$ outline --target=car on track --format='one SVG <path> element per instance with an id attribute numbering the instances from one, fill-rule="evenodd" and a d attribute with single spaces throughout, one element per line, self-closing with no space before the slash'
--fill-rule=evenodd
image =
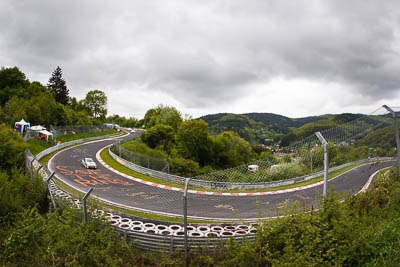
<path id="1" fill-rule="evenodd" d="M 96 163 L 94 162 L 92 158 L 85 158 L 83 159 L 82 160 L 82 164 L 85 168 L 89 169 L 91 168 L 96 169 L 97 167 Z"/>

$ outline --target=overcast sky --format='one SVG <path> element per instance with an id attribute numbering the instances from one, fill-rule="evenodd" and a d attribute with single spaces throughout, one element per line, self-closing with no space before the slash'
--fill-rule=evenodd
<path id="1" fill-rule="evenodd" d="M 295 117 L 329 113 L 360 112 L 369 113 L 381 105 L 400 106 L 400 0 L 372 1 L 366 0 L 322 1 L 212 0 L 108 1 L 0 0 L 0 66 L 9 67 L 18 66 L 31 81 L 36 80 L 46 84 L 52 72 L 57 66 L 61 67 L 71 95 L 81 100 L 89 90 L 97 89 L 105 91 L 108 97 L 108 113 L 142 118 L 147 110 L 159 104 L 174 106 L 183 113 L 194 117 L 219 112 L 245 113 L 250 112 L 269 112 Z"/>

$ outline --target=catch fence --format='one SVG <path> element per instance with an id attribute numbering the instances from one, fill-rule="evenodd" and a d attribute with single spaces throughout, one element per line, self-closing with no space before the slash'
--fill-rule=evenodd
<path id="1" fill-rule="evenodd" d="M 289 184 L 293 181 L 299 181 L 306 180 L 306 177 L 315 177 L 322 174 L 324 167 L 324 148 L 321 142 L 313 132 L 311 135 L 287 147 L 284 147 L 275 152 L 275 155 L 231 168 L 212 172 L 196 176 L 191 178 L 191 185 L 198 186 L 204 186 L 209 188 L 249 188 L 248 185 L 252 184 L 251 188 L 268 187 L 275 184 Z M 381 107 L 370 114 L 366 115 L 348 115 L 344 114 L 338 118 L 347 121 L 337 126 L 320 132 L 323 137 L 329 144 L 330 150 L 345 154 L 352 147 L 362 146 L 357 142 L 370 132 L 393 124 L 392 116 L 385 108 Z M 134 152 L 127 149 L 117 143 L 112 146 L 111 150 L 114 154 L 125 160 L 128 165 L 133 169 L 144 174 L 148 174 L 166 180 L 184 183 L 184 178 L 170 173 L 168 160 L 152 157 Z M 376 150 L 370 147 L 368 151 L 352 158 L 340 157 L 335 161 L 329 160 L 328 165 L 329 168 L 345 166 L 348 163 L 353 162 L 367 158 L 371 159 L 377 157 Z M 348 117 L 354 118 L 354 116 L 357 118 L 349 121 Z M 227 187 L 226 184 L 231 184 Z"/>

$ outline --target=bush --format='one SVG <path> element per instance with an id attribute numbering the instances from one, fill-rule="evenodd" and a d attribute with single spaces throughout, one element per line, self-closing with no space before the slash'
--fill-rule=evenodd
<path id="1" fill-rule="evenodd" d="M 0 124 L 0 170 L 6 171 L 10 171 L 14 168 L 22 168 L 24 165 L 24 151 L 27 147 L 27 144 L 25 144 L 22 137 L 18 133 L 14 133 L 11 128 L 10 128 L 4 124 Z"/>
<path id="2" fill-rule="evenodd" d="M 11 228 L 0 246 L 0 265 L 9 266 L 132 266 L 152 264 L 153 260 L 149 257 L 145 258 L 132 245 L 122 241 L 117 233 L 113 230 L 111 226 L 104 223 L 100 219 L 89 218 L 89 223 L 85 224 L 82 223 L 81 212 L 69 209 L 64 210 L 60 216 L 58 213 L 48 213 L 47 216 L 41 216 L 36 209 L 28 210 L 20 213 L 20 220 L 17 221 L 15 227 Z"/>
<path id="3" fill-rule="evenodd" d="M 35 206 L 44 207 L 46 203 L 46 194 L 45 196 L 46 189 L 45 185 L 41 178 L 36 176 L 32 179 L 28 176 L 15 169 L 11 173 L 5 172 L 0 172 L 0 218 L 7 221 L 12 220 L 11 215 L 15 213 L 20 212 L 26 209 L 29 209 Z"/>
<path id="4" fill-rule="evenodd" d="M 200 168 L 198 163 L 192 160 L 184 159 L 179 157 L 175 157 L 170 159 L 170 172 L 177 175 L 185 177 L 192 177 L 198 175 L 200 172 Z"/>

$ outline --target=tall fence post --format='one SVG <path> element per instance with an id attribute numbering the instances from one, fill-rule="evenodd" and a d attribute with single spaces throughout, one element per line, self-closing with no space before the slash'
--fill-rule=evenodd
<path id="1" fill-rule="evenodd" d="M 394 123 L 395 136 L 397 148 L 397 163 L 399 172 L 400 174 L 400 142 L 398 126 L 396 112 L 386 105 L 383 105 L 384 108 L 389 111 L 392 115 L 394 120 L 393 125 Z"/>
<path id="2" fill-rule="evenodd" d="M 167 173 L 170 174 L 170 165 L 168 159 L 167 162 Z"/>
<path id="3" fill-rule="evenodd" d="M 183 209 L 184 219 L 184 244 L 185 262 L 185 266 L 187 266 L 188 245 L 187 238 L 187 196 L 188 184 L 190 180 L 190 178 L 186 178 L 185 183 L 185 185 L 183 197 L 183 205 L 184 211 Z"/>
<path id="4" fill-rule="evenodd" d="M 324 149 L 324 178 L 323 191 L 323 195 L 326 195 L 327 191 L 328 175 L 329 166 L 328 147 L 328 143 L 325 139 L 320 132 L 315 132 L 316 135 L 322 144 Z"/>
<path id="5" fill-rule="evenodd" d="M 84 196 L 82 200 L 83 204 L 83 218 L 85 223 L 87 223 L 88 219 L 87 218 L 87 208 L 86 201 L 89 196 L 93 190 L 93 188 L 90 188 Z"/>
<path id="6" fill-rule="evenodd" d="M 121 141 L 118 141 L 118 147 L 119 153 L 119 157 L 121 157 Z"/>
<path id="7" fill-rule="evenodd" d="M 49 186 L 50 181 L 55 174 L 55 172 L 54 172 L 45 180 L 46 184 L 46 195 L 49 194 L 54 208 L 56 208 L 56 204 L 53 196 Z"/>

